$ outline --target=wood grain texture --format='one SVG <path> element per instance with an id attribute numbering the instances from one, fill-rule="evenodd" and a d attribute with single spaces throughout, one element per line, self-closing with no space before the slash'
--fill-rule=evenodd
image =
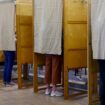
<path id="1" fill-rule="evenodd" d="M 84 3 L 80 0 L 64 0 L 64 96 L 66 100 L 69 96 L 68 89 L 68 71 L 71 69 L 86 67 L 87 67 L 87 3 Z"/>
<path id="2" fill-rule="evenodd" d="M 4 56 L 2 51 L 0 51 L 0 62 L 3 62 L 4 60 Z"/>
<path id="3" fill-rule="evenodd" d="M 22 88 L 22 65 L 25 64 L 32 64 L 33 62 L 33 46 L 32 31 L 32 0 L 17 0 L 16 5 L 16 25 L 17 41 L 17 56 L 18 72 L 18 85 L 19 89 Z"/>

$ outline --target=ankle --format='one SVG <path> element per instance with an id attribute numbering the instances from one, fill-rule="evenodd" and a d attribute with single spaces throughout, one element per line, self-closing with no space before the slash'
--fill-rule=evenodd
<path id="1" fill-rule="evenodd" d="M 47 84 L 46 86 L 47 88 L 45 89 L 51 89 L 50 84 Z"/>
<path id="2" fill-rule="evenodd" d="M 56 91 L 56 85 L 53 85 L 52 87 L 52 91 Z"/>

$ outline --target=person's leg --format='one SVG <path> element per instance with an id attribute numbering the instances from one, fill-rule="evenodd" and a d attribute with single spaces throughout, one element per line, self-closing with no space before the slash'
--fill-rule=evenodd
<path id="1" fill-rule="evenodd" d="M 52 86 L 53 84 L 51 96 L 62 96 L 63 94 L 57 91 L 56 88 L 57 88 L 56 85 L 60 83 L 61 83 L 61 66 L 62 68 L 61 60 L 61 56 L 57 55 L 54 55 L 52 58 Z"/>
<path id="2" fill-rule="evenodd" d="M 105 60 L 99 60 L 99 65 L 100 79 L 99 85 L 100 87 L 99 92 L 100 96 L 100 100 L 101 104 L 99 105 L 105 105 Z"/>
<path id="3" fill-rule="evenodd" d="M 8 64 L 8 52 L 6 51 L 4 51 L 5 60 L 4 63 L 4 67 L 3 80 L 4 84 L 6 84 L 7 80 L 7 76 Z"/>
<path id="4" fill-rule="evenodd" d="M 52 84 L 55 85 L 61 83 L 61 65 L 62 67 L 61 62 L 61 58 L 58 54 L 57 57 L 55 54 L 52 59 Z"/>
<path id="5" fill-rule="evenodd" d="M 15 52 L 13 51 L 8 51 L 8 61 L 7 68 L 8 66 L 7 71 L 7 83 L 9 84 L 11 82 L 12 72 L 14 60 L 15 56 Z"/>
<path id="6" fill-rule="evenodd" d="M 45 94 L 50 94 L 50 88 L 51 80 L 52 70 L 51 66 L 52 68 L 52 56 L 50 55 L 46 55 L 46 60 L 45 64 L 46 68 L 45 75 L 45 82 L 47 86 L 47 88 Z"/>

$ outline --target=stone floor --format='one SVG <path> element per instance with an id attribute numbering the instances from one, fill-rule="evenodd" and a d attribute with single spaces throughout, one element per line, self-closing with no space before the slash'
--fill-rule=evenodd
<path id="1" fill-rule="evenodd" d="M 25 89 L 19 90 L 18 91 L 17 86 L 13 86 L 15 87 L 9 87 L 3 88 L 5 87 L 0 87 L 0 105 L 88 105 L 87 101 L 87 97 L 78 97 L 74 99 L 64 100 L 63 97 L 58 97 L 60 98 L 56 97 L 56 98 L 44 95 L 44 92 L 42 91 L 38 94 L 33 93 L 33 89 L 32 88 L 30 89 Z"/>

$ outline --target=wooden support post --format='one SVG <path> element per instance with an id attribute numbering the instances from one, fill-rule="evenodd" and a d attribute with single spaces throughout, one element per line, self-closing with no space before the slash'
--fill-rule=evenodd
<path id="1" fill-rule="evenodd" d="M 24 64 L 23 67 L 23 79 L 26 80 L 28 79 L 28 64 Z"/>
<path id="2" fill-rule="evenodd" d="M 34 78 L 33 83 L 34 87 L 33 85 L 34 89 L 34 92 L 37 93 L 38 91 L 38 63 L 37 54 L 34 53 Z"/>
<path id="3" fill-rule="evenodd" d="M 89 80 L 88 85 L 88 101 L 89 105 L 92 105 L 92 75 L 90 71 L 88 73 L 88 82 Z"/>
<path id="4" fill-rule="evenodd" d="M 18 66 L 18 88 L 21 89 L 22 87 L 22 64 L 19 63 Z"/>
<path id="5" fill-rule="evenodd" d="M 69 94 L 68 81 L 68 70 L 67 66 L 64 66 L 64 99 L 68 99 L 69 98 Z"/>

